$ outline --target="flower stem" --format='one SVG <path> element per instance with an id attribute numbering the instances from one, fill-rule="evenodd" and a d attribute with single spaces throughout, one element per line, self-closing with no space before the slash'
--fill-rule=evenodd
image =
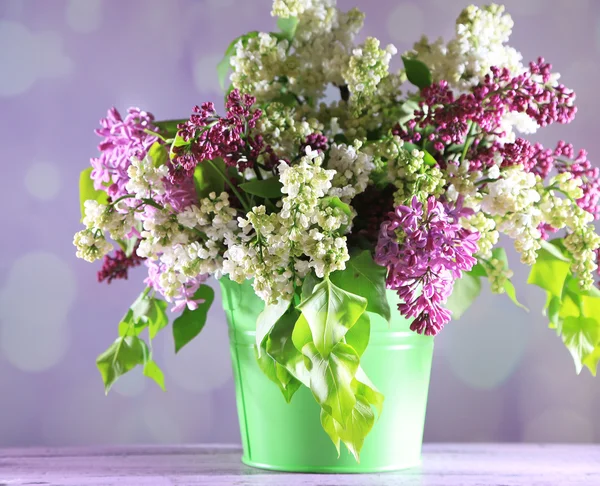
<path id="1" fill-rule="evenodd" d="M 461 164 L 463 162 L 470 147 L 473 141 L 471 138 L 474 126 L 474 123 L 471 121 L 469 121 L 469 127 L 466 139 L 464 145 L 460 160 Z"/>
<path id="2" fill-rule="evenodd" d="M 226 184 L 230 187 L 232 191 L 238 199 L 246 212 L 250 212 L 250 209 L 246 200 L 242 196 L 235 186 L 221 169 L 215 164 L 214 164 L 212 160 L 206 159 L 205 162 L 208 162 L 212 167 L 223 179 Z"/>

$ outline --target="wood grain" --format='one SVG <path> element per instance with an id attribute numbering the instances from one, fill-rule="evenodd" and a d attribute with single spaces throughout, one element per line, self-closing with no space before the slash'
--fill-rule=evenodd
<path id="1" fill-rule="evenodd" d="M 321 475 L 276 473 L 250 468 L 240 463 L 240 449 L 235 446 L 155 446 L 92 448 L 56 448 L 8 449 L 0 450 L 0 485 L 95 486 L 123 485 L 128 486 L 214 485 L 341 486 L 369 486 L 373 485 L 392 486 L 411 485 L 430 486 L 513 486 L 600 485 L 600 445 L 454 444 L 431 444 L 424 447 L 423 466 L 397 473 L 361 475 Z"/>

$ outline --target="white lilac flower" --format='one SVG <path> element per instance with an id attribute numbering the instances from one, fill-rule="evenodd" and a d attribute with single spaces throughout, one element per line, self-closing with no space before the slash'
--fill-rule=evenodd
<path id="1" fill-rule="evenodd" d="M 77 249 L 76 256 L 89 262 L 93 262 L 100 259 L 110 252 L 113 247 L 105 238 L 101 230 L 85 229 L 75 234 L 73 242 Z"/>
<path id="2" fill-rule="evenodd" d="M 164 194 L 165 190 L 163 179 L 168 175 L 168 168 L 165 164 L 155 168 L 152 159 L 148 156 L 142 159 L 134 157 L 131 160 L 131 164 L 127 170 L 129 180 L 126 184 L 126 189 L 130 194 L 134 194 L 139 199 L 150 198 L 154 196 Z"/>
<path id="3" fill-rule="evenodd" d="M 237 41 L 235 54 L 229 59 L 233 71 L 230 78 L 233 86 L 244 93 L 251 93 L 260 101 L 271 99 L 280 94 L 282 86 L 278 80 L 280 76 L 287 74 L 288 69 L 283 66 L 286 61 L 286 55 L 289 44 L 287 40 L 278 38 L 268 33 L 260 33 L 255 37 L 251 37 L 243 41 Z"/>
<path id="4" fill-rule="evenodd" d="M 290 299 L 296 286 L 301 285 L 301 280 L 312 267 L 318 276 L 322 277 L 333 271 L 343 269 L 349 257 L 345 237 L 341 234 L 350 224 L 348 216 L 340 209 L 329 205 L 326 196 L 331 187 L 331 181 L 337 171 L 321 168 L 322 158 L 308 147 L 306 155 L 295 165 L 280 164 L 279 170 L 283 196 L 279 212 L 267 213 L 265 206 L 254 207 L 244 218 L 238 218 L 238 226 L 243 232 L 228 240 L 222 272 L 238 283 L 252 278 L 255 292 L 266 302 L 274 302 L 280 298 Z"/>
<path id="5" fill-rule="evenodd" d="M 282 18 L 296 17 L 304 12 L 308 8 L 313 4 L 313 0 L 274 0 L 272 8 L 271 15 Z"/>
<path id="6" fill-rule="evenodd" d="M 490 259 L 492 255 L 492 250 L 499 240 L 499 233 L 496 228 L 495 220 L 485 215 L 483 212 L 477 212 L 469 218 L 461 217 L 461 225 L 466 229 L 480 234 L 479 240 L 477 241 L 478 251 L 476 255 L 485 259 Z"/>
<path id="7" fill-rule="evenodd" d="M 396 48 L 390 44 L 384 49 L 380 49 L 380 44 L 379 40 L 372 37 L 368 37 L 363 45 L 353 50 L 347 67 L 342 74 L 351 94 L 350 99 L 354 111 L 357 113 L 367 106 L 369 99 L 374 95 L 381 80 L 389 74 L 388 70 L 390 61 L 393 55 L 397 53 Z"/>
<path id="8" fill-rule="evenodd" d="M 343 201 L 349 203 L 355 195 L 362 193 L 367 188 L 370 174 L 375 167 L 371 156 L 359 150 L 363 144 L 357 139 L 353 145 L 339 144 L 333 144 L 330 149 L 327 167 L 336 171 L 332 181 L 332 186 L 329 190 L 329 195 L 338 197 Z"/>
<path id="9" fill-rule="evenodd" d="M 431 43 L 424 37 L 414 45 L 413 50 L 409 55 L 418 59 L 425 63 L 431 71 L 436 82 L 443 79 L 460 89 L 467 89 L 471 86 L 479 83 L 484 76 L 489 73 L 491 67 L 507 68 L 512 74 L 518 74 L 523 70 L 521 54 L 513 48 L 507 45 L 513 26 L 512 18 L 504 12 L 504 7 L 493 4 L 481 8 L 473 5 L 463 9 L 456 22 L 456 35 L 446 46 L 441 39 Z"/>
<path id="10" fill-rule="evenodd" d="M 584 289 L 590 289 L 594 284 L 594 278 L 593 274 L 598 267 L 598 263 L 596 259 L 597 251 L 600 246 L 600 236 L 595 233 L 593 226 L 589 225 L 576 230 L 569 234 L 564 239 L 564 245 L 571 255 L 573 261 L 571 269 L 578 277 L 580 287 Z"/>
<path id="11" fill-rule="evenodd" d="M 485 266 L 486 271 L 490 284 L 492 292 L 497 294 L 501 294 L 505 293 L 505 283 L 513 276 L 513 272 L 507 268 L 505 262 L 496 258 L 492 258 Z"/>
<path id="12" fill-rule="evenodd" d="M 537 207 L 537 203 L 542 199 L 536 187 L 538 180 L 534 174 L 525 172 L 522 166 L 516 165 L 504 170 L 502 178 L 487 184 L 486 191 L 481 200 L 481 209 L 493 217 L 496 222 L 498 230 L 515 240 L 515 247 L 520 254 L 522 262 L 529 265 L 535 263 L 537 256 L 537 251 L 541 246 L 539 242 L 541 235 L 538 227 L 543 221 L 542 211 Z"/>
<path id="13" fill-rule="evenodd" d="M 439 168 L 427 164 L 424 159 L 425 153 L 416 149 L 410 151 L 403 148 L 403 141 L 395 137 L 387 143 L 388 147 L 383 149 L 385 155 L 388 159 L 387 164 L 388 178 L 395 186 L 394 205 L 406 205 L 411 203 L 413 196 L 417 196 L 418 201 L 425 202 L 430 195 L 438 196 L 443 188 L 445 180 Z"/>
<path id="14" fill-rule="evenodd" d="M 126 235 L 130 233 L 135 223 L 135 219 L 133 211 L 122 201 L 114 206 L 109 206 L 98 203 L 96 200 L 88 200 L 84 202 L 84 208 L 85 214 L 83 220 L 84 225 L 89 229 L 98 229 L 108 233 L 113 239 L 118 240 L 125 238 Z"/>

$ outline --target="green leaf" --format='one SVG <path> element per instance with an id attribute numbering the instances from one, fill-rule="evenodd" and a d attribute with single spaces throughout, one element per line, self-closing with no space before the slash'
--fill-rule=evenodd
<path id="1" fill-rule="evenodd" d="M 595 377 L 597 373 L 598 362 L 600 361 L 600 345 L 597 345 L 593 351 L 586 356 L 583 360 L 583 364 L 590 370 L 591 374 Z"/>
<path id="2" fill-rule="evenodd" d="M 549 241 L 541 240 L 541 245 L 542 249 L 550 254 L 559 260 L 566 262 L 570 262 L 570 260 L 557 245 L 559 245 L 562 239 L 554 239 L 556 240 Z"/>
<path id="3" fill-rule="evenodd" d="M 400 107 L 399 112 L 398 123 L 403 126 L 409 121 L 415 118 L 414 112 L 420 108 L 419 103 L 417 99 L 409 99 L 403 103 Z"/>
<path id="4" fill-rule="evenodd" d="M 80 206 L 81 214 L 82 221 L 86 213 L 85 212 L 84 202 L 88 200 L 94 200 L 101 204 L 108 205 L 108 195 L 104 190 L 95 190 L 93 181 L 91 178 L 92 166 L 80 172 L 79 187 Z"/>
<path id="5" fill-rule="evenodd" d="M 293 16 L 286 18 L 278 18 L 277 25 L 283 35 L 283 38 L 291 42 L 295 35 L 296 30 L 298 23 L 298 18 Z"/>
<path id="6" fill-rule="evenodd" d="M 594 352 L 600 340 L 600 324 L 596 319 L 585 317 L 567 317 L 562 324 L 562 338 L 565 345 L 571 354 L 575 363 L 577 374 L 581 372 L 583 362 L 589 358 Z"/>
<path id="7" fill-rule="evenodd" d="M 327 357 L 323 357 L 312 342 L 304 346 L 303 350 L 310 376 L 310 387 L 316 400 L 327 413 L 344 427 L 350 417 L 356 401 L 351 385 L 353 379 L 359 364 L 359 357 L 351 346 L 344 343 L 338 343 Z"/>
<path id="8" fill-rule="evenodd" d="M 320 416 L 321 425 L 325 431 L 328 435 L 335 446 L 338 454 L 338 459 L 340 456 L 340 437 L 338 433 L 336 428 L 335 421 L 330 414 L 329 414 L 323 409 L 321 409 Z"/>
<path id="9" fill-rule="evenodd" d="M 538 286 L 548 291 L 553 295 L 561 296 L 566 277 L 570 274 L 570 263 L 558 258 L 553 254 L 544 249 L 539 249 L 538 256 L 536 263 L 532 267 L 527 282 Z"/>
<path id="10" fill-rule="evenodd" d="M 260 368 L 265 375 L 278 386 L 288 404 L 291 400 L 293 395 L 300 387 L 303 384 L 295 378 L 281 365 L 265 352 L 260 357 L 255 348 L 256 358 Z M 284 378 L 284 374 L 288 375 Z"/>
<path id="11" fill-rule="evenodd" d="M 422 62 L 418 60 L 408 58 L 403 56 L 402 59 L 408 80 L 414 85 L 422 89 L 431 85 L 433 81 L 433 78 L 431 73 L 427 66 Z"/>
<path id="12" fill-rule="evenodd" d="M 317 277 L 312 270 L 311 272 L 306 275 L 303 282 L 301 296 L 303 301 L 307 299 L 312 295 L 314 287 L 319 284 L 322 280 Z"/>
<path id="13" fill-rule="evenodd" d="M 402 148 L 410 153 L 415 149 L 424 153 L 423 159 L 426 164 L 433 167 L 437 165 L 437 161 L 428 151 L 423 148 L 416 145 L 408 142 L 404 142 Z"/>
<path id="14" fill-rule="evenodd" d="M 312 336 L 310 328 L 307 321 L 305 317 L 301 314 L 295 324 L 292 334 L 292 340 L 294 345 L 297 350 L 301 352 L 304 347 L 307 343 L 312 342 Z"/>
<path id="15" fill-rule="evenodd" d="M 254 31 L 243 35 L 233 40 L 229 45 L 222 60 L 221 60 L 217 66 L 217 72 L 219 83 L 222 89 L 226 92 L 226 82 L 227 78 L 230 68 L 230 58 L 235 54 L 236 50 L 236 45 L 240 40 L 244 45 L 248 39 L 258 36 L 259 32 L 258 31 Z"/>
<path id="16" fill-rule="evenodd" d="M 149 354 L 148 348 L 145 342 L 136 336 L 127 336 L 117 338 L 109 348 L 97 358 L 96 363 L 102 377 L 106 394 L 118 378 L 132 369 L 136 366 L 144 364 Z"/>
<path id="17" fill-rule="evenodd" d="M 478 263 L 472 267 L 471 271 L 467 272 L 469 274 L 474 277 L 487 277 L 487 273 L 484 266 L 480 263 Z"/>
<path id="18" fill-rule="evenodd" d="M 197 196 L 199 200 L 208 197 L 211 192 L 215 192 L 217 195 L 223 192 L 224 188 L 224 180 L 222 175 L 209 162 L 201 162 L 195 167 L 193 177 Z M 212 162 L 222 171 L 224 171 L 225 167 L 224 161 L 220 158 L 215 158 Z"/>
<path id="19" fill-rule="evenodd" d="M 138 242 L 138 238 L 134 236 L 130 237 L 132 238 L 127 238 L 123 240 L 116 240 L 122 250 L 128 258 L 132 256 Z"/>
<path id="20" fill-rule="evenodd" d="M 148 151 L 148 155 L 152 161 L 153 166 L 157 168 L 167 163 L 169 159 L 169 155 L 167 150 L 165 146 L 159 142 L 155 142 Z"/>
<path id="21" fill-rule="evenodd" d="M 178 131 L 178 125 L 184 123 L 188 121 L 187 119 L 180 119 L 176 120 L 170 120 L 156 121 L 152 123 L 159 129 L 159 131 L 164 138 L 174 138 Z"/>
<path id="22" fill-rule="evenodd" d="M 346 343 L 352 347 L 360 358 L 368 346 L 370 335 L 370 318 L 367 313 L 363 313 L 352 327 L 347 331 L 345 338 Z"/>
<path id="23" fill-rule="evenodd" d="M 327 357 L 335 345 L 339 343 L 365 310 L 367 305 L 366 299 L 348 292 L 334 285 L 328 278 L 313 288 L 313 294 L 298 307 L 306 319 L 310 328 L 315 347 L 322 356 Z"/>
<path id="24" fill-rule="evenodd" d="M 454 289 L 445 306 L 447 308 L 452 312 L 452 319 L 459 319 L 471 305 L 481 291 L 481 283 L 480 278 L 464 272 L 462 277 L 454 282 Z"/>
<path id="25" fill-rule="evenodd" d="M 330 276 L 330 280 L 336 285 L 346 291 L 364 298 L 368 301 L 366 310 L 379 315 L 389 322 L 391 318 L 391 312 L 387 298 L 386 283 L 386 276 L 387 272 L 386 268 L 375 263 L 371 255 L 370 251 L 366 250 L 351 257 L 346 264 L 346 270 L 333 272 Z"/>
<path id="26" fill-rule="evenodd" d="M 352 383 L 352 387 L 355 394 L 364 397 L 376 409 L 379 416 L 382 414 L 384 400 L 384 396 L 375 386 L 370 380 L 360 365 Z"/>
<path id="27" fill-rule="evenodd" d="M 150 378 L 156 382 L 163 391 L 166 391 L 164 381 L 164 375 L 162 371 L 158 365 L 151 359 L 150 359 L 144 364 L 143 373 L 146 377 Z"/>
<path id="28" fill-rule="evenodd" d="M 280 198 L 282 195 L 281 188 L 282 190 L 282 183 L 276 178 L 272 177 L 264 180 L 256 179 L 251 180 L 240 185 L 239 187 L 247 193 L 267 199 L 271 199 Z"/>
<path id="29" fill-rule="evenodd" d="M 279 364 L 285 368 L 288 372 L 302 383 L 309 387 L 309 378 L 303 356 L 296 347 L 293 341 L 293 334 L 299 318 L 299 313 L 294 309 L 290 309 L 287 313 L 282 316 L 276 323 L 269 335 L 266 345 L 266 352 Z"/>
<path id="30" fill-rule="evenodd" d="M 545 311 L 548 318 L 552 327 L 557 329 L 560 334 L 560 327 L 562 324 L 562 320 L 559 315 L 561 307 L 561 298 L 553 295 L 549 292 L 547 292 L 548 300 Z"/>
<path id="31" fill-rule="evenodd" d="M 528 312 L 529 310 L 526 306 L 520 303 L 516 295 L 516 290 L 514 286 L 514 285 L 510 279 L 507 279 L 504 284 L 504 288 L 508 297 L 512 300 L 514 304 Z"/>
<path id="32" fill-rule="evenodd" d="M 167 302 L 159 299 L 153 298 L 151 306 L 148 313 L 149 329 L 149 335 L 150 339 L 154 339 L 160 330 L 164 329 L 168 324 L 168 319 L 166 311 L 167 307 Z"/>
<path id="33" fill-rule="evenodd" d="M 173 161 L 179 152 L 175 152 L 175 148 L 184 147 L 188 147 L 182 150 L 188 150 L 192 142 L 191 140 L 185 140 L 182 136 L 177 133 L 170 147 L 169 154 L 169 159 Z"/>
<path id="34" fill-rule="evenodd" d="M 145 289 L 138 297 L 130 307 L 133 313 L 132 317 L 134 321 L 142 320 L 146 323 L 148 321 L 147 316 L 152 304 L 152 299 L 149 295 L 149 289 Z"/>
<path id="35" fill-rule="evenodd" d="M 146 327 L 150 326 L 150 338 L 153 339 L 158 331 L 163 328 L 169 323 L 166 314 L 167 303 L 159 299 L 149 296 L 149 287 L 140 294 L 131 306 L 119 325 L 119 336 L 138 336 Z"/>
<path id="36" fill-rule="evenodd" d="M 204 326 L 207 318 L 208 311 L 214 299 L 214 291 L 210 286 L 202 285 L 195 294 L 193 299 L 204 299 L 204 302 L 199 304 L 195 311 L 188 308 L 184 309 L 183 313 L 173 323 L 172 327 L 176 354 L 187 344 L 200 333 Z"/>
<path id="37" fill-rule="evenodd" d="M 289 308 L 291 302 L 283 299 L 279 299 L 276 304 L 267 304 L 257 318 L 256 329 L 256 342 L 259 356 L 261 353 L 261 348 L 263 347 L 263 343 L 266 339 L 277 322 L 286 312 Z"/>
<path id="38" fill-rule="evenodd" d="M 516 294 L 516 290 L 513 283 L 508 279 L 506 279 L 504 286 L 505 291 L 508 297 L 512 300 L 514 304 L 528 312 L 530 310 L 518 301 Z M 492 250 L 492 257 L 504 263 L 504 269 L 509 270 L 508 259 L 505 249 L 500 247 Z"/>
<path id="39" fill-rule="evenodd" d="M 362 396 L 357 396 L 355 405 L 345 426 L 342 426 L 335 421 L 334 422 L 335 429 L 340 439 L 346 446 L 357 462 L 360 462 L 359 455 L 363 445 L 365 438 L 373 427 L 375 421 L 375 417 L 372 409 L 368 402 Z"/>
<path id="40" fill-rule="evenodd" d="M 340 209 L 351 221 L 354 215 L 350 206 L 339 199 L 339 197 L 333 196 L 322 198 L 322 204 L 326 207 L 331 207 Z"/>

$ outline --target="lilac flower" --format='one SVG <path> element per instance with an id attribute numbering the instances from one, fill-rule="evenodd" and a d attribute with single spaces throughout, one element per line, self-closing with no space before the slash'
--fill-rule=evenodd
<path id="1" fill-rule="evenodd" d="M 96 189 L 105 190 L 113 199 L 128 193 L 124 187 L 129 180 L 127 172 L 132 157 L 144 158 L 149 148 L 157 139 L 153 136 L 146 133 L 144 129 L 157 130 L 152 124 L 154 120 L 153 115 L 137 108 L 130 108 L 124 120 L 116 108 L 111 108 L 108 112 L 107 117 L 100 120 L 101 128 L 96 130 L 97 134 L 105 139 L 97 146 L 101 152 L 100 157 L 91 159 L 91 164 L 93 168 L 91 175 Z M 110 184 L 107 189 L 106 184 Z"/>
<path id="2" fill-rule="evenodd" d="M 226 116 L 221 117 L 217 114 L 213 103 L 209 102 L 194 107 L 193 112 L 189 120 L 178 126 L 180 136 L 191 144 L 173 148 L 176 156 L 170 167 L 170 178 L 176 183 L 187 177 L 191 177 L 197 164 L 219 157 L 223 159 L 228 166 L 237 166 L 240 171 L 253 166 L 260 153 L 265 150 L 262 135 L 253 136 L 248 132 L 255 127 L 258 119 L 262 114 L 261 110 L 253 109 L 256 99 L 248 94 L 241 95 L 238 90 L 233 90 L 227 97 L 226 107 L 227 111 Z"/>
<path id="3" fill-rule="evenodd" d="M 470 170 L 478 170 L 493 163 L 493 154 L 498 151 L 507 151 L 512 161 L 533 155 L 532 147 L 521 142 L 516 142 L 505 147 L 497 143 L 488 148 L 479 143 L 484 138 L 502 137 L 506 135 L 502 128 L 502 122 L 505 115 L 511 113 L 525 113 L 540 126 L 546 126 L 552 123 L 570 123 L 574 118 L 577 108 L 573 105 L 575 97 L 574 93 L 562 85 L 551 85 L 550 71 L 552 67 L 541 58 L 536 62 L 530 63 L 529 69 L 521 74 L 514 77 L 507 69 L 493 67 L 484 80 L 470 91 L 455 98 L 454 94 L 446 81 L 441 81 L 421 90 L 422 99 L 418 108 L 414 113 L 415 117 L 407 123 L 405 129 L 398 124 L 392 131 L 408 142 L 415 143 L 420 142 L 424 132 L 429 134 L 427 138 L 435 152 L 439 152 L 436 158 L 443 163 L 445 158 L 442 154 L 448 146 L 465 144 L 472 123 L 476 126 L 479 135 L 470 146 L 467 158 L 470 162 Z M 528 157 L 533 172 L 535 158 Z"/>
<path id="4" fill-rule="evenodd" d="M 477 261 L 473 255 L 477 250 L 478 233 L 464 229 L 458 222 L 459 217 L 467 214 L 470 210 L 463 208 L 460 202 L 454 209 L 430 196 L 425 205 L 414 197 L 410 206 L 399 206 L 389 214 L 389 219 L 382 223 L 375 258 L 376 262 L 388 268 L 387 287 L 396 291 L 403 302 L 398 307 L 402 315 L 414 318 L 410 328 L 420 334 L 436 335 L 451 318 L 451 312 L 443 306 L 452 292 L 454 281 L 462 276 L 462 271 L 469 271 Z"/>
<path id="5" fill-rule="evenodd" d="M 139 266 L 144 259 L 138 256 L 135 251 L 128 258 L 123 250 L 120 249 L 115 251 L 113 256 L 109 255 L 104 256 L 102 268 L 97 275 L 98 282 L 102 282 L 106 280 L 109 284 L 116 279 L 128 279 L 128 275 L 129 269 Z"/>
<path id="6" fill-rule="evenodd" d="M 577 200 L 577 204 L 583 209 L 589 212 L 597 219 L 600 217 L 600 208 L 598 204 L 600 200 L 600 168 L 592 166 L 587 157 L 587 152 L 584 150 L 580 150 L 575 157 L 575 151 L 572 145 L 560 140 L 554 152 L 555 165 L 559 173 L 565 172 L 569 172 L 575 177 L 579 177 L 583 183 L 581 187 L 583 191 L 583 196 Z"/>
<path id="7" fill-rule="evenodd" d="M 191 310 L 195 310 L 199 304 L 203 303 L 204 299 L 194 299 L 195 294 L 201 285 L 208 279 L 209 275 L 203 274 L 197 276 L 189 279 L 181 285 L 176 295 L 169 295 L 160 283 L 161 275 L 169 271 L 168 267 L 163 262 L 146 259 L 145 263 L 148 270 L 148 276 L 144 281 L 144 283 L 165 297 L 168 302 L 175 303 L 171 309 L 172 312 L 178 312 L 187 307 Z"/>

